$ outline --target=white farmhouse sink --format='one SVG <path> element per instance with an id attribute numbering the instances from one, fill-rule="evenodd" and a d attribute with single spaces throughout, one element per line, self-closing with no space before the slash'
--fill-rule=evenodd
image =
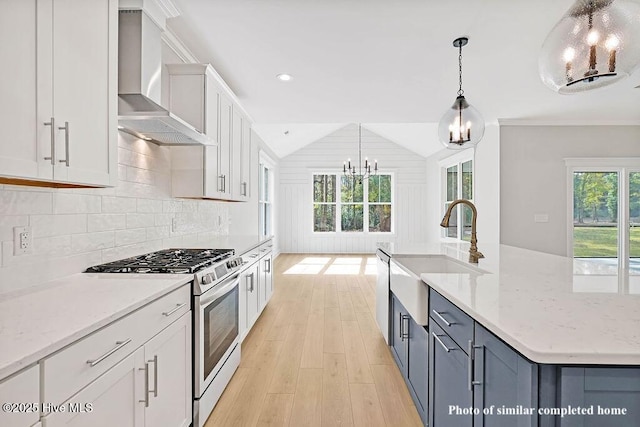
<path id="1" fill-rule="evenodd" d="M 401 255 L 393 258 L 393 259 L 419 277 L 423 273 L 461 274 L 486 274 L 487 272 L 475 266 L 441 255 L 425 256 L 427 255 Z"/>
<path id="2" fill-rule="evenodd" d="M 424 273 L 451 274 L 468 274 L 477 275 L 486 274 L 487 272 L 478 268 L 442 255 L 399 255 L 391 258 L 390 265 L 390 289 L 417 323 L 421 325 L 427 325 L 429 316 L 429 297 L 428 286 L 421 280 L 420 275 Z"/>

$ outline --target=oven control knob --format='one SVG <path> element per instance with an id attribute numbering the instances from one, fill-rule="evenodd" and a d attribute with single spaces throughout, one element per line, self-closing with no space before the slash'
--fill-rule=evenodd
<path id="1" fill-rule="evenodd" d="M 211 274 L 208 274 L 203 276 L 201 281 L 203 285 L 210 284 L 213 282 L 213 278 L 212 278 Z"/>

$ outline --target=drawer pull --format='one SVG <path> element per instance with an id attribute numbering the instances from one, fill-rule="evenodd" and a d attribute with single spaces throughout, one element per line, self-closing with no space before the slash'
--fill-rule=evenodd
<path id="1" fill-rule="evenodd" d="M 87 360 L 86 364 L 87 362 L 92 368 L 104 360 L 108 357 L 116 352 L 131 342 L 131 338 L 128 339 L 124 341 L 117 341 L 116 343 L 116 347 L 115 347 L 104 354 L 98 358 L 93 360 Z"/>
<path id="2" fill-rule="evenodd" d="M 434 333 L 432 333 L 433 336 L 438 343 L 442 346 L 444 350 L 448 353 L 452 350 L 455 350 L 455 348 L 451 348 L 447 347 L 445 343 L 441 340 L 439 335 L 437 335 Z"/>
<path id="3" fill-rule="evenodd" d="M 171 316 L 173 314 L 179 310 L 183 307 L 187 305 L 187 303 L 183 303 L 181 304 L 177 304 L 175 308 L 167 312 L 163 312 L 162 314 L 167 317 Z"/>
<path id="4" fill-rule="evenodd" d="M 433 308 L 432 312 L 449 327 L 453 325 L 454 323 L 455 322 L 450 322 L 445 319 L 440 312 L 439 312 L 434 309 Z"/>

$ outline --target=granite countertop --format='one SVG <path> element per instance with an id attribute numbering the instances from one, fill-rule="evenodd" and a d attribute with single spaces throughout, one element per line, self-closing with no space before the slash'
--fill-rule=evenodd
<path id="1" fill-rule="evenodd" d="M 112 322 L 188 283 L 193 279 L 193 275 L 161 274 L 154 275 L 144 274 L 99 274 L 79 273 L 74 275 L 33 287 L 17 295 L 0 297 L 0 372 L 0 379 L 8 376 Z"/>
<path id="2" fill-rule="evenodd" d="M 487 257 L 476 266 L 483 271 L 471 273 L 420 273 L 422 280 L 531 361 L 539 363 L 565 364 L 640 365 L 640 275 L 629 274 L 627 270 L 620 275 L 603 272 L 602 263 L 581 261 L 574 266 L 574 259 L 503 245 L 486 245 L 479 248 Z M 380 248 L 392 257 L 409 254 L 446 255 L 468 265 L 468 243 L 403 245 L 379 244 Z"/>

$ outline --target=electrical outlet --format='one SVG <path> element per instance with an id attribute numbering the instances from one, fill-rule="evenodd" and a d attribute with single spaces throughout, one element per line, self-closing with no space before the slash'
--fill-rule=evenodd
<path id="1" fill-rule="evenodd" d="M 31 227 L 25 226 L 23 227 L 14 227 L 14 255 L 33 254 L 33 245 L 32 232 Z"/>
<path id="2" fill-rule="evenodd" d="M 178 219 L 174 217 L 173 219 L 172 217 L 171 228 L 171 232 L 175 233 L 177 231 L 178 227 Z"/>

